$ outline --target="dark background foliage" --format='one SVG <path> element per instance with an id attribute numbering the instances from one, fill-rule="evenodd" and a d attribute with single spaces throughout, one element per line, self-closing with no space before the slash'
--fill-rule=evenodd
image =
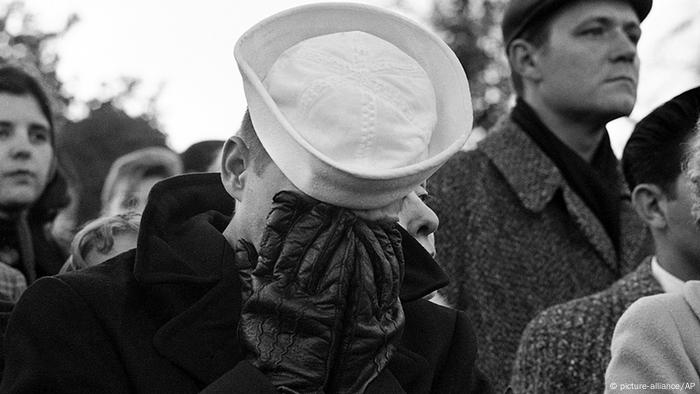
<path id="1" fill-rule="evenodd" d="M 110 97 L 79 104 L 64 87 L 56 72 L 61 54 L 54 52 L 54 43 L 69 32 L 80 21 L 77 15 L 69 16 L 60 30 L 47 32 L 37 27 L 34 18 L 21 1 L 13 1 L 0 10 L 0 62 L 20 65 L 41 79 L 54 103 L 57 128 L 57 148 L 61 165 L 80 199 L 76 208 L 77 224 L 92 218 L 99 214 L 99 199 L 102 183 L 112 162 L 119 156 L 132 150 L 148 146 L 167 146 L 167 137 L 159 128 L 154 106 L 135 116 L 127 114 L 122 105 L 139 85 L 139 80 L 126 76 L 121 80 L 122 89 Z M 499 23 L 506 0 L 434 0 L 431 21 L 438 32 L 457 54 L 467 74 L 473 99 L 475 133 L 482 134 L 493 125 L 506 106 L 510 95 L 509 73 L 502 47 Z M 76 105 L 88 105 L 87 115 L 81 119 L 67 119 L 68 108 Z M 402 0 L 396 0 L 395 7 L 402 7 Z"/>
<path id="2" fill-rule="evenodd" d="M 67 109 L 75 100 L 64 88 L 56 72 L 61 56 L 53 51 L 52 44 L 70 31 L 79 20 L 77 15 L 70 16 L 61 30 L 52 32 L 43 31 L 36 26 L 33 15 L 28 12 L 21 1 L 15 1 L 0 9 L 0 64 L 13 64 L 21 67 L 40 79 L 53 102 L 57 128 L 56 141 L 60 165 L 79 198 L 76 214 L 76 222 L 81 223 L 98 215 L 100 207 L 100 194 L 103 181 L 113 161 L 118 157 L 133 150 L 148 146 L 166 146 L 166 135 L 159 130 L 155 113 L 151 111 L 135 116 L 128 115 L 122 108 L 122 104 L 132 93 L 139 83 L 137 79 L 126 77 L 121 81 L 122 88 L 107 99 L 93 100 L 87 104 L 88 110 L 85 119 L 71 120 L 66 117 Z"/>
<path id="3" fill-rule="evenodd" d="M 474 127 L 481 132 L 489 129 L 496 121 L 499 115 L 505 112 L 511 94 L 510 73 L 503 48 L 500 23 L 507 0 L 435 0 L 432 21 L 438 32 L 455 52 L 463 67 L 470 83 L 474 113 Z"/>

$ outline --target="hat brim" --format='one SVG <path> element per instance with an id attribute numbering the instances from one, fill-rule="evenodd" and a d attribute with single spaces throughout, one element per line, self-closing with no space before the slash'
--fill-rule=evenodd
<path id="1" fill-rule="evenodd" d="M 248 30 L 236 43 L 234 54 L 242 75 L 249 112 L 258 137 L 272 159 L 293 184 L 308 195 L 328 203 L 355 209 L 372 209 L 384 206 L 404 196 L 431 175 L 455 153 L 463 147 L 470 133 L 473 120 L 470 92 L 463 68 L 451 49 L 438 37 L 409 19 L 377 7 L 351 3 L 322 3 L 293 8 L 269 17 Z M 344 166 L 316 149 L 296 131 L 281 112 L 263 85 L 267 72 L 284 51 L 302 41 L 314 37 L 344 31 L 362 31 L 374 35 L 391 43 L 410 56 L 425 70 L 436 92 L 437 124 L 430 142 L 426 159 L 408 166 L 383 170 L 361 171 Z"/>

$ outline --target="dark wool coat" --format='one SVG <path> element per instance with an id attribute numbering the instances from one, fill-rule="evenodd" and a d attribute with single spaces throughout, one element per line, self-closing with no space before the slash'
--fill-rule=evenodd
<path id="1" fill-rule="evenodd" d="M 515 393 L 530 393 L 534 394 L 559 393 L 603 393 L 605 389 L 605 371 L 611 358 L 610 347 L 616 323 L 628 307 L 639 298 L 664 292 L 662 288 L 653 276 L 651 270 L 651 258 L 647 258 L 635 271 L 627 275 L 602 292 L 548 308 L 529 323 L 523 334 L 513 370 L 511 385 Z"/>
<path id="2" fill-rule="evenodd" d="M 96 267 L 40 280 L 30 287 L 15 308 L 5 337 L 6 363 L 0 393 L 194 393 L 198 392 L 247 393 L 277 393 L 263 374 L 246 361 L 237 339 L 237 327 L 241 305 L 241 287 L 232 249 L 221 233 L 230 219 L 234 204 L 223 188 L 217 174 L 198 174 L 172 178 L 156 185 L 152 191 L 142 221 L 137 248 Z M 405 333 L 389 365 L 367 389 L 373 393 L 444 393 L 489 392 L 475 368 L 475 340 L 468 321 L 463 313 L 430 303 L 420 298 L 446 283 L 444 274 L 432 259 L 416 259 L 421 249 L 406 250 L 406 277 L 401 295 L 406 317 Z M 404 238 L 404 249 L 413 240 Z"/>
<path id="3" fill-rule="evenodd" d="M 457 154 L 430 180 L 429 185 L 435 198 L 435 209 L 441 223 L 435 238 L 439 261 L 452 281 L 445 294 L 450 302 L 473 319 L 479 345 L 480 366 L 494 386 L 496 393 L 506 388 L 522 330 L 535 315 L 547 307 L 603 290 L 626 273 L 631 272 L 645 256 L 651 253 L 651 237 L 631 206 L 627 188 L 620 174 L 609 182 L 619 186 L 621 202 L 621 255 L 617 256 L 615 249 L 602 224 L 567 183 L 555 165 L 510 118 L 504 118 L 474 150 Z"/>
<path id="4" fill-rule="evenodd" d="M 24 274 L 26 280 L 29 285 L 37 278 L 44 276 L 57 274 L 64 263 L 67 256 L 54 239 L 51 233 L 51 224 L 60 210 L 68 205 L 70 201 L 67 191 L 67 184 L 64 177 L 57 171 L 37 200 L 30 208 L 20 214 L 17 219 L 12 225 L 16 228 L 15 235 L 12 240 L 7 240 L 0 237 L 0 249 L 11 244 L 17 243 L 21 261 L 11 263 Z"/>

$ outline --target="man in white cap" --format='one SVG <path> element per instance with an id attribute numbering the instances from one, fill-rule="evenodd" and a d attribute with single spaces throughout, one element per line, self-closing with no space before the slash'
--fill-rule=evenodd
<path id="1" fill-rule="evenodd" d="M 96 267 L 40 281 L 23 296 L 8 328 L 6 366 L 0 392 L 79 392 L 376 393 L 483 392 L 489 389 L 475 368 L 476 347 L 465 315 L 428 302 L 423 298 L 447 283 L 447 278 L 414 236 L 425 239 L 437 226 L 434 215 L 416 195 L 427 178 L 464 144 L 472 121 L 467 80 L 455 56 L 439 39 L 407 19 L 373 7 L 337 3 L 298 7 L 268 18 L 249 30 L 237 43 L 235 53 L 243 78 L 249 108 L 238 134 L 227 141 L 222 152 L 221 175 L 201 174 L 171 178 L 154 186 L 143 215 L 137 248 Z"/>

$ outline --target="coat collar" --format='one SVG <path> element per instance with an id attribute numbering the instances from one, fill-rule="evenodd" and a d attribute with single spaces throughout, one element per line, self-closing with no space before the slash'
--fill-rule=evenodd
<path id="1" fill-rule="evenodd" d="M 685 283 L 683 290 L 683 296 L 685 300 L 696 315 L 699 320 L 700 318 L 700 281 L 694 280 Z"/>
<path id="2" fill-rule="evenodd" d="M 554 164 L 535 144 L 520 127 L 507 116 L 500 119 L 498 123 L 494 128 L 494 132 L 479 143 L 478 149 L 484 153 L 497 168 L 516 194 L 525 208 L 534 212 L 541 212 L 553 197 L 556 191 L 566 185 L 563 177 Z"/>
<path id="3" fill-rule="evenodd" d="M 630 303 L 639 298 L 646 296 L 663 293 L 664 291 L 660 284 L 655 278 L 652 272 L 651 264 L 652 256 L 648 256 L 642 261 L 636 269 L 610 286 L 611 291 L 618 291 L 629 299 Z"/>
<path id="4" fill-rule="evenodd" d="M 512 121 L 509 115 L 501 118 L 490 136 L 479 143 L 478 147 L 495 165 L 518 196 L 524 207 L 534 212 L 539 212 L 546 206 L 553 197 L 556 191 L 561 188 L 569 188 L 561 173 L 553 162 L 517 124 Z M 628 188 L 618 171 L 617 177 L 612 181 L 616 184 L 622 198 L 630 196 Z"/>
<path id="5" fill-rule="evenodd" d="M 225 280 L 220 280 L 212 287 L 198 287 L 198 284 L 190 285 L 183 283 L 168 285 L 163 284 L 150 287 L 150 293 L 154 300 L 159 300 L 157 307 L 172 309 L 175 314 L 158 329 L 153 339 L 153 344 L 159 353 L 192 375 L 204 386 L 212 382 L 237 365 L 244 357 L 243 351 L 238 342 L 237 330 L 241 307 L 241 286 L 233 264 L 226 264 L 222 266 Z M 233 259 L 232 251 L 224 257 Z"/>
<path id="6" fill-rule="evenodd" d="M 233 211 L 233 202 L 221 185 L 218 174 L 198 174 L 171 178 L 156 185 L 151 192 L 142 219 L 137 248 L 134 274 L 146 295 L 148 309 L 160 324 L 152 343 L 159 353 L 188 372 L 204 385 L 214 380 L 235 366 L 244 356 L 237 339 L 237 327 L 241 309 L 241 284 L 234 259 L 236 254 L 221 233 L 231 218 L 225 214 Z M 437 264 L 417 242 L 403 231 L 406 272 L 401 294 L 402 301 L 407 302 L 421 297 L 447 284 L 447 277 Z M 426 362 L 424 358 L 402 346 L 397 353 L 396 360 L 402 367 L 419 373 Z"/>
<path id="7" fill-rule="evenodd" d="M 569 186 L 556 166 L 525 132 L 507 116 L 503 116 L 490 135 L 479 143 L 478 149 L 485 154 L 503 176 L 525 208 L 534 213 L 541 213 L 554 197 L 557 191 L 561 190 L 567 210 L 595 250 L 612 270 L 619 271 L 619 259 L 612 242 L 601 223 L 595 215 Z M 621 199 L 629 199 L 629 191 L 620 174 L 613 181 L 619 189 Z M 626 230 L 626 226 L 638 220 L 623 212 L 621 229 Z M 622 250 L 630 246 L 624 244 L 626 238 L 623 233 Z M 631 231 L 644 231 L 641 225 Z"/>

